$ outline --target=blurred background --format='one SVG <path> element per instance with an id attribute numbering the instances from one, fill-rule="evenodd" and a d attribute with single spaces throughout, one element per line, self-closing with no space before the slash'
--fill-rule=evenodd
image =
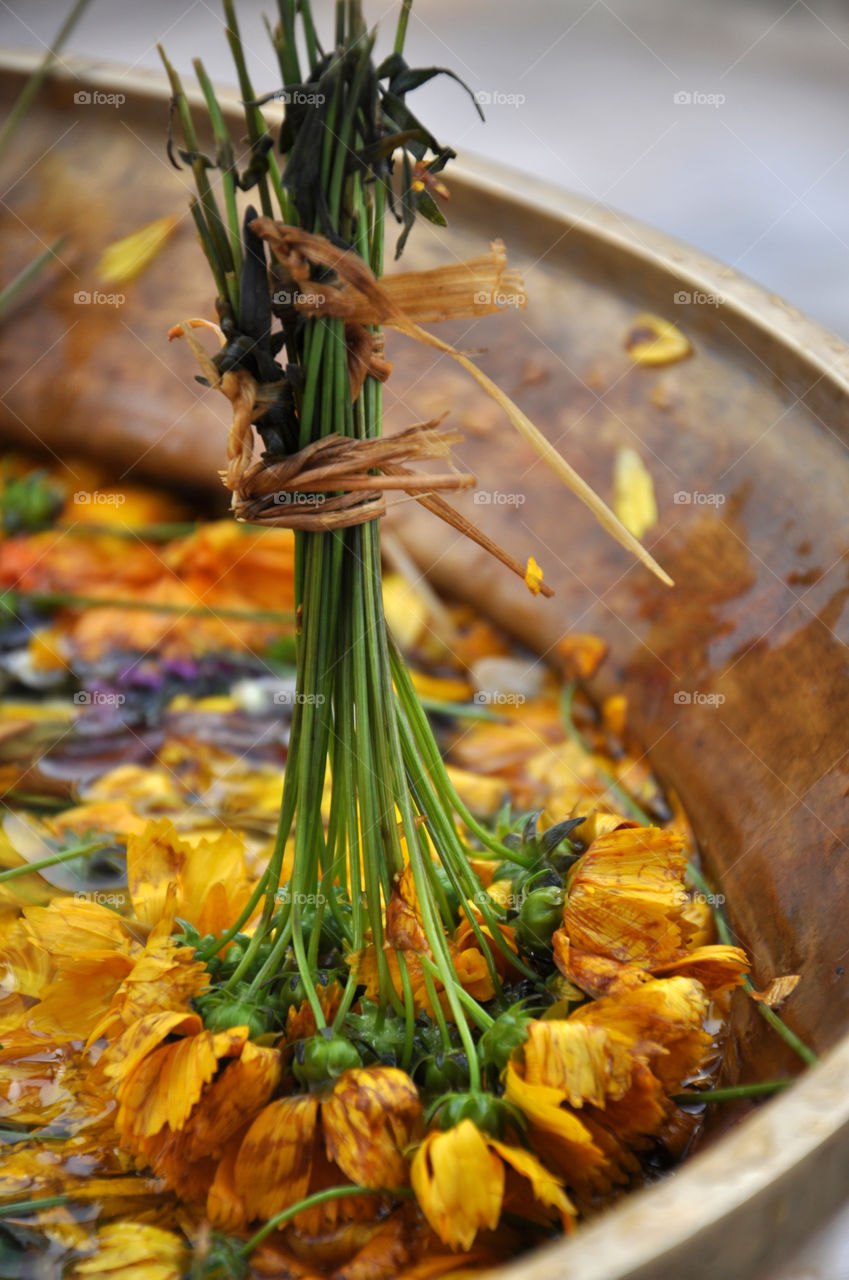
<path id="1" fill-rule="evenodd" d="M 417 107 L 441 141 L 464 153 L 490 157 L 644 220 L 731 264 L 849 340 L 849 5 L 832 0 L 605 0 L 416 0 L 406 45 L 412 65 L 445 65 L 457 71 L 487 104 L 483 125 L 460 87 L 443 78 L 417 92 Z M 158 70 L 155 42 L 160 39 L 186 78 L 200 49 L 208 70 L 221 84 L 234 82 L 219 6 L 214 0 L 94 0 L 68 43 L 68 51 Z M 0 42 L 7 47 L 44 49 L 69 8 L 68 0 L 6 0 L 0 6 Z M 257 86 L 276 87 L 278 78 L 261 19 L 274 0 L 240 0 L 239 12 Z M 368 0 L 368 19 L 384 22 L 387 52 L 394 27 L 395 0 Z M 318 25 L 332 16 L 332 0 L 313 0 Z"/>
<path id="2" fill-rule="evenodd" d="M 416 0 L 405 49 L 413 66 L 446 65 L 463 77 L 485 105 L 487 124 L 481 124 L 464 90 L 444 77 L 416 92 L 416 109 L 444 144 L 512 166 L 521 175 L 532 175 L 643 220 L 736 267 L 849 341 L 849 4 L 827 0 L 582 0 Z M 192 57 L 201 52 L 209 74 L 222 85 L 235 83 L 217 0 L 94 0 L 67 45 L 68 52 L 158 72 L 156 41 L 160 40 L 187 81 Z M 6 48 L 45 51 L 69 9 L 68 0 L 0 0 L 0 42 Z M 849 1280 L 849 1214 L 845 1214 L 769 1280 Z M 261 19 L 274 0 L 239 0 L 239 13 L 257 89 L 272 90 L 280 84 Z M 386 19 L 383 48 L 389 51 L 397 0 L 365 0 L 369 21 Z M 312 0 L 319 30 L 332 20 L 333 0 Z"/>

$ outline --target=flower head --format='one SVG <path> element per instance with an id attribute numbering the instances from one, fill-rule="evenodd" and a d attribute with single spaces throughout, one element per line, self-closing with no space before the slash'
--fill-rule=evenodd
<path id="1" fill-rule="evenodd" d="M 442 1241 L 455 1250 L 470 1250 L 479 1231 L 496 1229 L 505 1206 L 521 1203 L 525 1211 L 548 1220 L 556 1216 L 565 1228 L 571 1222 L 574 1210 L 564 1191 L 561 1179 L 549 1172 L 536 1156 L 522 1148 L 505 1143 L 482 1131 L 466 1117 L 451 1129 L 431 1131 L 419 1147 L 412 1162 L 411 1179 L 419 1204 L 432 1227 Z"/>

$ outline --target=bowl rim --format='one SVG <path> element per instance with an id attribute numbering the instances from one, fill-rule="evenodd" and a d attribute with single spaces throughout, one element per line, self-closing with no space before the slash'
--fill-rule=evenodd
<path id="1" fill-rule="evenodd" d="M 727 1280 L 728 1276 L 752 1275 L 806 1239 L 849 1195 L 849 1031 L 814 1067 L 670 1176 L 653 1186 L 632 1192 L 570 1238 L 557 1240 L 500 1267 L 497 1274 L 510 1280 L 552 1280 L 565 1274 L 580 1274 L 582 1280 L 678 1280 L 685 1270 L 689 1280 Z M 560 239 L 572 233 L 669 278 L 685 289 L 718 295 L 717 315 L 762 365 L 771 352 L 784 370 L 791 363 L 803 380 L 849 406 L 849 345 L 767 289 L 684 242 L 616 210 L 490 160 L 472 157 L 452 166 L 452 186 L 459 192 L 486 196 L 490 209 L 496 206 L 515 217 L 529 212 L 560 228 Z M 164 102 L 170 95 L 166 75 L 82 55 L 66 54 L 51 70 L 49 80 Z M 41 63 L 41 54 L 8 48 L 0 53 L 0 78 L 28 76 Z M 238 93 L 225 88 L 220 94 L 225 116 L 242 117 Z M 268 118 L 282 117 L 281 107 L 268 103 Z M 203 101 L 199 90 L 186 88 L 191 103 Z M 753 350 L 746 338 L 757 333 L 762 350 Z"/>

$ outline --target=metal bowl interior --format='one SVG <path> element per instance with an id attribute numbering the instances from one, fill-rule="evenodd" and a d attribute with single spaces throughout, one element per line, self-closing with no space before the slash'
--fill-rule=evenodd
<path id="1" fill-rule="evenodd" d="M 388 346 L 397 366 L 385 389 L 388 427 L 403 426 L 447 409 L 466 436 L 457 459 L 475 472 L 489 503 L 467 501 L 466 511 L 519 558 L 535 554 L 557 595 L 546 603 L 410 502 L 392 515 L 399 534 L 438 586 L 479 606 L 542 656 L 567 629 L 598 632 L 611 646 L 594 691 L 626 693 L 632 722 L 658 775 L 680 795 L 694 825 L 708 872 L 726 899 L 733 928 L 753 957 L 756 986 L 783 972 L 803 975 L 782 1015 L 825 1059 L 783 1094 L 747 1116 L 663 1183 L 630 1197 L 576 1235 L 504 1267 L 504 1275 L 540 1280 L 569 1273 L 590 1280 L 749 1276 L 804 1238 L 849 1192 L 849 1035 L 846 929 L 849 737 L 847 531 L 849 354 L 844 344 L 734 272 L 619 215 L 488 165 L 459 168 L 453 180 L 449 230 L 417 229 L 403 263 L 411 268 L 473 255 L 495 235 L 504 238 L 532 296 L 528 310 L 445 328 L 442 334 L 478 357 L 599 492 L 609 496 L 615 450 L 633 445 L 652 470 L 661 514 L 650 547 L 677 582 L 669 591 L 630 561 L 528 451 L 477 388 L 451 360 L 397 337 Z M 0 431 L 5 438 L 62 454 L 94 452 L 126 479 L 150 476 L 218 493 L 227 407 L 195 385 L 191 355 L 165 342 L 172 322 L 209 311 L 210 292 L 178 177 L 164 159 L 168 98 L 159 80 L 70 60 L 74 76 L 53 80 L 23 129 L 7 177 L 0 256 L 5 276 L 43 240 L 68 227 L 75 232 L 69 266 L 15 313 L 0 354 Z M 94 264 L 103 244 L 166 212 L 184 215 L 168 248 L 117 305 L 75 301 L 96 287 Z M 734 1007 L 736 1049 L 728 1077 L 749 1080 L 797 1070 L 798 1063 L 742 996 Z M 665 367 L 635 366 L 624 346 L 636 314 L 647 309 L 679 324 L 694 345 L 689 358 Z M 5 101 L 18 90 L 27 60 L 11 60 L 0 86 Z M 121 107 L 74 102 L 75 93 L 124 93 Z"/>

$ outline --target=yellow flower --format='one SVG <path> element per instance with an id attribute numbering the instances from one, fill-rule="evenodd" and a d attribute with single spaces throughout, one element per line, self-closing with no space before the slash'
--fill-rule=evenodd
<path id="1" fill-rule="evenodd" d="M 668 1094 L 679 1091 L 684 1080 L 697 1072 L 711 1043 L 711 1037 L 703 1028 L 710 1006 L 710 999 L 701 983 L 694 978 L 680 975 L 665 979 L 652 979 L 630 991 L 589 1002 L 573 1012 L 570 1021 L 614 1032 L 626 1040 L 634 1057 L 643 1057 Z"/>
<path id="2" fill-rule="evenodd" d="M 183 1241 L 174 1233 L 144 1222 L 115 1222 L 102 1226 L 97 1233 L 97 1252 L 75 1264 L 71 1274 L 75 1277 L 113 1277 L 117 1280 L 180 1280 L 186 1274 L 190 1264 L 190 1254 Z"/>
<path id="3" fill-rule="evenodd" d="M 689 936 L 689 927 L 681 920 L 682 886 L 686 863 L 682 838 L 658 828 L 622 828 L 595 840 L 570 872 L 564 915 L 564 928 L 572 946 L 579 950 L 647 967 L 675 957 Z"/>
<path id="4" fill-rule="evenodd" d="M 630 1148 L 643 1148 L 648 1140 L 664 1141 L 678 1113 L 669 1095 L 679 1091 L 684 1081 L 700 1070 L 712 1043 L 704 1027 L 710 1000 L 699 981 L 680 976 L 667 979 L 651 979 L 634 989 L 587 1003 L 565 1020 L 542 1020 L 530 1022 L 526 1040 L 509 1061 L 504 1078 L 506 1098 L 526 1116 L 530 1144 L 547 1163 L 557 1168 L 582 1200 L 594 1193 L 607 1194 L 639 1169 Z"/>
<path id="5" fill-rule="evenodd" d="M 207 1211 L 213 1222 L 228 1229 L 277 1214 L 319 1188 L 326 1166 L 322 1156 L 336 1168 L 335 1181 L 342 1175 L 358 1185 L 381 1190 L 407 1184 L 406 1149 L 414 1139 L 421 1111 L 417 1088 L 405 1073 L 395 1068 L 370 1067 L 343 1072 L 328 1095 L 305 1094 L 277 1099 L 264 1107 L 229 1157 L 220 1164 L 207 1201 Z"/>
<path id="6" fill-rule="evenodd" d="M 180 837 L 169 820 L 150 821 L 139 835 L 131 835 L 127 844 L 127 863 L 128 885 L 137 918 L 147 925 L 157 924 L 168 912 L 171 918 L 177 916 L 195 926 L 201 934 L 223 932 L 237 916 L 250 895 L 242 838 L 229 831 L 214 839 L 191 842 Z M 169 892 L 174 900 L 166 906 Z"/>
<path id="7" fill-rule="evenodd" d="M 593 1193 L 609 1194 L 615 1184 L 628 1180 L 623 1170 L 628 1164 L 627 1154 L 619 1143 L 608 1139 L 598 1126 L 564 1106 L 564 1096 L 561 1088 L 540 1082 L 530 1084 L 525 1081 L 521 1065 L 511 1061 L 505 1071 L 505 1098 L 521 1110 L 529 1126 L 529 1139 L 533 1148 L 546 1162 L 560 1171 L 566 1183 L 577 1193 L 586 1197 Z"/>
<path id="8" fill-rule="evenodd" d="M 563 975 L 593 997 L 631 990 L 653 976 L 687 974 L 697 977 L 714 993 L 738 984 L 749 966 L 745 955 L 738 947 L 705 945 L 693 949 L 692 943 L 698 927 L 689 908 L 691 903 L 684 884 L 686 861 L 683 839 L 673 831 L 619 824 L 610 830 L 607 822 L 569 873 L 562 926 L 553 936 L 555 962 Z"/>
<path id="9" fill-rule="evenodd" d="M 506 1201 L 531 1198 L 548 1218 L 554 1210 L 565 1228 L 570 1224 L 574 1209 L 563 1190 L 561 1179 L 550 1173 L 532 1153 L 499 1141 L 480 1131 L 470 1119 L 465 1118 L 453 1129 L 430 1132 L 417 1150 L 411 1166 L 411 1180 L 418 1202 L 428 1221 L 441 1240 L 455 1250 L 469 1250 L 480 1230 L 495 1230 Z"/>

